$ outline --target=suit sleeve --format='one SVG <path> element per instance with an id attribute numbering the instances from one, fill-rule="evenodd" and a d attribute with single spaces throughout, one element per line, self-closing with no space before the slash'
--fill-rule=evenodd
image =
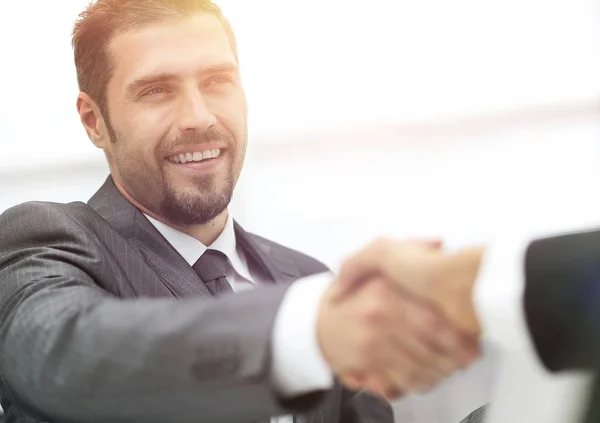
<path id="1" fill-rule="evenodd" d="M 534 356 L 550 371 L 558 371 L 596 368 L 600 354 L 600 231 L 588 231 L 532 240 L 522 237 L 508 238 L 493 244 L 487 251 L 481 267 L 475 289 L 475 303 L 485 336 L 493 343 L 506 350 Z"/>
<path id="2" fill-rule="evenodd" d="M 103 258 L 105 254 L 95 238 L 57 206 L 40 203 L 30 203 L 9 210 L 0 217 L 0 371 L 10 399 L 17 402 L 40 420 L 91 423 L 144 421 L 181 423 L 246 421 L 303 410 L 313 406 L 321 398 L 316 395 L 297 403 L 289 400 L 284 406 L 275 394 L 269 377 L 270 339 L 275 317 L 286 292 L 285 287 L 248 292 L 216 300 L 118 299 L 99 288 L 95 281 L 114 274 Z"/>
<path id="3" fill-rule="evenodd" d="M 525 257 L 525 284 L 524 305 L 527 322 L 537 353 L 546 367 L 552 371 L 556 371 L 597 368 L 600 358 L 600 231 L 589 231 L 536 240 L 528 246 Z"/>
<path id="4" fill-rule="evenodd" d="M 344 389 L 342 397 L 342 406 L 340 422 L 347 423 L 394 423 L 394 414 L 392 406 L 386 401 L 368 393 L 363 391 L 355 391 Z"/>

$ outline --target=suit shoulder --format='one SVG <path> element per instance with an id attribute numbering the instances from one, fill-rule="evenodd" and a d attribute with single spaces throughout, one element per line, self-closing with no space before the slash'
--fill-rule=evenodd
<path id="1" fill-rule="evenodd" d="M 35 201 L 20 204 L 12 207 L 0 214 L 0 232 L 25 233 L 32 231 L 41 232 L 39 233 L 56 231 L 57 229 L 74 228 L 83 224 L 82 219 L 82 212 L 90 208 L 86 204 L 77 202 L 65 204 L 59 203 Z"/>
<path id="2" fill-rule="evenodd" d="M 270 250 L 275 250 L 279 254 L 294 262 L 300 268 L 308 270 L 311 273 L 319 273 L 329 271 L 329 268 L 324 263 L 313 257 L 299 251 L 283 245 L 258 235 L 250 233 L 249 236 L 251 236 L 258 244 L 263 246 Z"/>
<path id="3" fill-rule="evenodd" d="M 37 219 L 46 217 L 51 218 L 55 218 L 61 216 L 67 216 L 75 218 L 80 213 L 83 211 L 90 211 L 91 209 L 87 204 L 80 202 L 62 203 L 39 201 L 29 201 L 11 207 L 7 209 L 0 215 L 4 218 L 9 217 L 14 218 L 18 217 L 33 218 Z"/>

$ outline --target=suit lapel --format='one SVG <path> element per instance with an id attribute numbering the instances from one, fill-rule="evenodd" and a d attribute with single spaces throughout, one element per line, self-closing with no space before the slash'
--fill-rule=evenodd
<path id="1" fill-rule="evenodd" d="M 300 278 L 302 274 L 296 264 L 279 250 L 259 237 L 248 233 L 235 221 L 234 225 L 236 236 L 236 241 L 241 247 L 247 257 L 249 264 L 252 269 L 259 269 L 268 282 L 279 284 L 288 284 Z"/>
<path id="2" fill-rule="evenodd" d="M 177 298 L 184 298 L 198 295 L 212 297 L 211 293 L 200 279 L 198 275 L 186 261 L 158 231 L 148 220 L 143 214 L 138 211 L 135 224 L 136 230 L 135 244 L 137 248 L 144 257 L 149 266 L 156 272 L 165 284 Z"/>
<path id="3" fill-rule="evenodd" d="M 266 281 L 276 284 L 290 284 L 304 276 L 297 265 L 283 251 L 272 244 L 255 235 L 247 233 L 236 221 L 235 225 L 236 239 L 246 255 L 249 262 L 253 269 L 260 269 Z M 320 407 L 308 413 L 297 414 L 293 416 L 293 423 L 325 423 L 325 417 L 324 409 Z"/>
<path id="4" fill-rule="evenodd" d="M 144 259 L 147 265 L 152 268 L 167 288 L 178 298 L 184 298 L 192 296 L 204 296 L 211 297 L 210 293 L 194 270 L 160 233 L 142 213 L 123 197 L 114 184 L 110 176 L 105 183 L 88 203 L 93 208 L 128 241 L 130 245 L 138 251 Z"/>

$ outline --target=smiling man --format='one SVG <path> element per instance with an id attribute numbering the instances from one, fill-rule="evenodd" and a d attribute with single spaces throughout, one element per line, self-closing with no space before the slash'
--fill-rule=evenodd
<path id="1" fill-rule="evenodd" d="M 218 7 L 208 0 L 98 0 L 82 13 L 72 36 L 80 92 L 76 107 L 89 139 L 106 154 L 111 174 L 90 202 L 63 204 L 33 202 L 14 207 L 0 217 L 0 393 L 8 421 L 184 423 L 269 421 L 329 423 L 392 422 L 390 405 L 371 394 L 342 387 L 361 387 L 390 398 L 408 391 L 424 391 L 477 357 L 476 333 L 465 334 L 426 305 L 412 302 L 386 281 L 374 280 L 343 301 L 333 301 L 334 278 L 321 263 L 307 256 L 242 230 L 227 209 L 244 162 L 247 140 L 247 105 L 239 74 L 235 37 Z"/>
<path id="2" fill-rule="evenodd" d="M 247 142 L 246 101 L 238 70 L 234 41 L 221 20 L 213 13 L 197 13 L 184 19 L 174 16 L 137 31 L 122 31 L 111 40 L 107 53 L 115 59 L 111 64 L 103 58 L 90 55 L 90 46 L 86 42 L 92 25 L 103 18 L 101 1 L 86 14 L 75 30 L 74 43 L 80 85 L 82 89 L 77 104 L 82 123 L 94 144 L 106 152 L 114 182 L 120 193 L 143 212 L 210 245 L 222 231 L 227 217 L 226 209 L 243 166 Z M 140 2 L 121 2 L 131 21 L 120 25 L 142 25 L 160 11 Z M 186 14 L 184 10 L 170 10 L 170 14 Z M 209 222 L 212 230 L 205 227 Z"/>

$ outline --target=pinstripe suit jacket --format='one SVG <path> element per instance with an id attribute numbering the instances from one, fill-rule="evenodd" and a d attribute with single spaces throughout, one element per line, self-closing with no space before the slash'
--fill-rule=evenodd
<path id="1" fill-rule="evenodd" d="M 487 408 L 487 406 L 485 406 L 478 409 L 473 412 L 462 421 L 461 423 L 482 423 L 485 421 L 485 417 Z"/>
<path id="2" fill-rule="evenodd" d="M 215 300 L 193 270 L 141 213 L 120 195 L 109 177 L 105 184 L 87 204 L 26 203 L 6 211 L 0 218 L 0 394 L 8 422 L 153 423 L 246 422 L 283 414 L 295 414 L 297 423 L 342 423 L 361 422 L 392 423 L 391 407 L 368 395 L 350 392 L 337 386 L 331 391 L 315 393 L 292 401 L 283 401 L 274 394 L 268 375 L 271 328 L 281 301 L 290 283 L 299 278 L 326 270 L 322 264 L 309 257 L 248 233 L 236 224 L 236 236 L 254 266 L 261 270 L 274 286 Z"/>

